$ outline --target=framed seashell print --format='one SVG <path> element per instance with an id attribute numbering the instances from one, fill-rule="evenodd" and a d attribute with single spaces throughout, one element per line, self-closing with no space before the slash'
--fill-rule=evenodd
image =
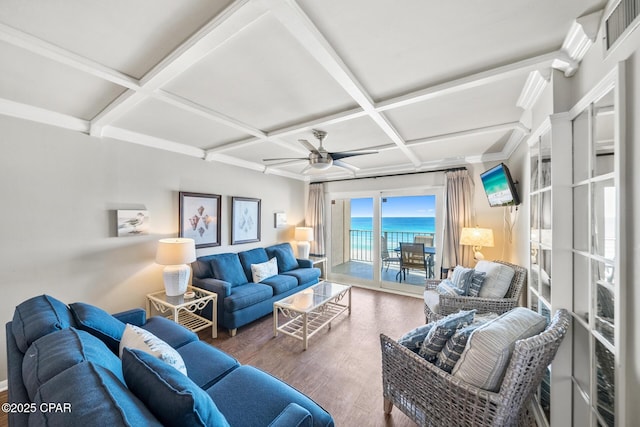
<path id="1" fill-rule="evenodd" d="M 260 241 L 261 237 L 260 233 L 261 229 L 261 200 L 256 198 L 236 197 L 232 197 L 232 214 L 231 243 L 232 245 L 245 243 L 256 242 Z"/>
<path id="2" fill-rule="evenodd" d="M 221 245 L 221 196 L 214 194 L 179 192 L 179 237 L 190 238 L 195 240 L 196 248 L 212 247 Z"/>

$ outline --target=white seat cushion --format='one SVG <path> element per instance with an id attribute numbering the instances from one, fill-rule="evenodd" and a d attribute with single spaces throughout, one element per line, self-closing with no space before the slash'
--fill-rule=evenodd
<path id="1" fill-rule="evenodd" d="M 439 310 L 440 295 L 437 291 L 433 290 L 424 290 L 424 302 L 429 308 L 432 312 L 438 314 Z"/>
<path id="2" fill-rule="evenodd" d="M 479 291 L 479 297 L 484 298 L 503 298 L 507 292 L 509 288 L 515 272 L 512 268 L 506 265 L 498 263 L 483 260 L 478 262 L 475 268 L 475 272 L 485 272 L 486 274 L 485 279 Z"/>

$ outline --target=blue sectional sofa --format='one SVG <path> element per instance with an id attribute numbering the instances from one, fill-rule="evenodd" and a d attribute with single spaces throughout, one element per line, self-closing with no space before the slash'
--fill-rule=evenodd
<path id="1" fill-rule="evenodd" d="M 163 317 L 146 318 L 145 310 L 135 309 L 112 316 L 95 306 L 79 303 L 68 305 L 46 294 L 25 301 L 17 306 L 12 321 L 6 324 L 8 362 L 9 426 L 214 426 L 334 426 L 333 419 L 325 410 L 299 391 L 266 373 L 250 366 L 241 366 L 234 358 L 199 340 L 196 334 Z M 120 359 L 118 350 L 126 323 L 139 326 L 162 340 L 181 356 L 187 375 L 158 358 L 140 350 L 124 348 Z"/>
<path id="2" fill-rule="evenodd" d="M 228 329 L 233 337 L 238 327 L 245 325 L 272 312 L 274 302 L 286 297 L 312 285 L 318 283 L 321 272 L 319 268 L 314 268 L 310 260 L 296 259 L 290 243 L 283 243 L 263 248 L 257 248 L 238 253 L 224 253 L 199 257 L 192 265 L 193 273 L 192 285 L 218 294 L 217 311 L 218 324 Z M 277 259 L 277 274 L 254 283 L 251 266 L 268 262 L 273 258 Z M 208 305 L 203 315 L 211 320 L 211 309 Z"/>

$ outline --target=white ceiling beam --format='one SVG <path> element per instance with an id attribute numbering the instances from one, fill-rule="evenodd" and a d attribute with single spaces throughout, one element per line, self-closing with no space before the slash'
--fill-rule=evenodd
<path id="1" fill-rule="evenodd" d="M 420 162 L 416 155 L 408 148 L 399 133 L 384 116 L 375 110 L 374 102 L 367 92 L 328 42 L 294 0 L 261 0 L 257 3 L 264 5 L 311 55 L 347 93 L 378 125 L 401 150 L 416 167 Z"/>
<path id="2" fill-rule="evenodd" d="M 29 51 L 75 69 L 89 74 L 93 76 L 116 84 L 131 89 L 139 89 L 139 81 L 125 74 L 52 44 L 31 35 L 18 30 L 5 24 L 0 23 L 0 40 Z"/>
<path id="3" fill-rule="evenodd" d="M 105 126 L 102 132 L 102 136 L 106 138 L 110 138 L 145 146 L 181 154 L 202 159 L 205 157 L 205 153 L 202 149 L 188 145 L 136 132 L 112 126 Z"/>
<path id="4" fill-rule="evenodd" d="M 147 93 L 139 92 L 132 90 L 127 90 L 119 96 L 106 107 L 90 121 L 90 135 L 96 137 L 101 137 L 103 134 L 103 128 L 111 123 L 141 102 L 147 98 Z"/>
<path id="5" fill-rule="evenodd" d="M 318 129 L 338 123 L 355 119 L 361 117 L 368 115 L 362 108 L 358 107 L 350 110 L 337 113 L 320 118 L 296 124 L 283 128 L 278 129 L 268 132 L 268 137 L 281 137 L 293 135 L 314 129 Z"/>
<path id="6" fill-rule="evenodd" d="M 56 112 L 42 108 L 5 99 L 0 98 L 0 114 L 63 128 L 84 133 L 89 133 L 89 122 L 72 116 Z"/>
<path id="7" fill-rule="evenodd" d="M 526 59 L 502 66 L 470 75 L 418 90 L 407 94 L 392 98 L 379 102 L 376 106 L 376 111 L 384 111 L 401 107 L 455 93 L 496 82 L 533 71 L 550 67 L 554 60 L 561 54 L 557 51 Z"/>
<path id="8" fill-rule="evenodd" d="M 408 146 L 412 147 L 420 145 L 438 143 L 457 138 L 471 136 L 477 136 L 489 133 L 506 132 L 522 126 L 522 125 L 519 121 L 487 126 L 471 129 L 443 134 L 407 141 Z"/>

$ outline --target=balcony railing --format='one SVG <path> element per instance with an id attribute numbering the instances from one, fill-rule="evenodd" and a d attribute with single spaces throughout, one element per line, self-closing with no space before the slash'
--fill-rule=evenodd
<path id="1" fill-rule="evenodd" d="M 350 261 L 358 261 L 373 262 L 373 232 L 370 230 L 350 230 L 349 234 L 350 242 Z M 407 231 L 400 232 L 386 231 L 381 234 L 386 238 L 388 250 L 392 251 L 395 248 L 399 247 L 399 242 L 413 242 L 416 236 L 429 236 L 434 238 L 434 234 L 421 232 Z"/>

